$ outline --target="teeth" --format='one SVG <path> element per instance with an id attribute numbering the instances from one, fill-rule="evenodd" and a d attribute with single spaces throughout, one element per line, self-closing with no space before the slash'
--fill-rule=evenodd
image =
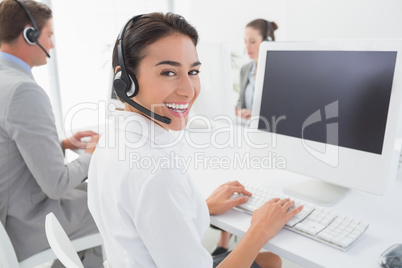
<path id="1" fill-rule="evenodd" d="M 165 105 L 170 108 L 177 109 L 187 109 L 189 105 L 188 103 L 184 104 L 167 103 L 166 103 Z"/>
<path id="2" fill-rule="evenodd" d="M 183 112 L 189 107 L 189 103 L 183 104 L 169 103 L 165 103 L 166 106 L 171 109 L 175 111 L 176 112 Z"/>

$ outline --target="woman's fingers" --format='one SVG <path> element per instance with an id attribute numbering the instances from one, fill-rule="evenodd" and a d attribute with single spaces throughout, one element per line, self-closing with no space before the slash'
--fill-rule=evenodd
<path id="1" fill-rule="evenodd" d="M 238 181 L 237 180 L 235 181 L 231 181 L 225 184 L 229 187 L 227 189 L 231 194 L 236 193 L 242 194 L 250 196 L 252 195 L 252 193 L 246 190 L 244 186 Z"/>

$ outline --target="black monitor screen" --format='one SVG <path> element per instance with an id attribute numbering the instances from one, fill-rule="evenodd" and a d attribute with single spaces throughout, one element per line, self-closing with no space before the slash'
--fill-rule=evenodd
<path id="1" fill-rule="evenodd" d="M 382 150 L 392 86 L 397 52 L 383 51 L 268 51 L 266 57 L 266 63 L 261 104 L 260 116 L 268 121 L 259 121 L 259 129 L 293 137 L 320 142 L 377 154 L 381 154 Z M 275 126 L 271 125 L 276 122 Z"/>

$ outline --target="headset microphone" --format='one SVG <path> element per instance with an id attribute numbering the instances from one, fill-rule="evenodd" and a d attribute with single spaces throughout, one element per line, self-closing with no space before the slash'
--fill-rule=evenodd
<path id="1" fill-rule="evenodd" d="M 48 58 L 50 58 L 50 56 L 48 52 L 43 48 L 41 44 L 37 41 L 36 44 L 41 48 Z"/>
<path id="2" fill-rule="evenodd" d="M 115 75 L 113 83 L 113 87 L 115 91 L 117 96 L 139 111 L 148 116 L 163 123 L 167 124 L 171 124 L 171 119 L 167 117 L 159 115 L 144 107 L 131 99 L 138 94 L 139 89 L 138 82 L 134 74 L 130 71 L 126 69 L 124 58 L 123 47 L 123 43 L 124 33 L 126 28 L 131 21 L 134 23 L 138 19 L 143 15 L 137 15 L 132 18 L 125 24 L 120 33 L 118 39 L 118 47 L 117 45 L 118 59 L 120 69 Z"/>
<path id="3" fill-rule="evenodd" d="M 31 14 L 25 6 L 19 0 L 15 0 L 21 7 L 25 12 L 32 24 L 32 27 L 26 27 L 23 31 L 23 36 L 26 42 L 31 45 L 38 45 L 44 52 L 49 59 L 50 57 L 49 53 L 43 48 L 43 47 L 39 42 L 38 40 L 40 33 L 37 27 L 36 23 Z"/>

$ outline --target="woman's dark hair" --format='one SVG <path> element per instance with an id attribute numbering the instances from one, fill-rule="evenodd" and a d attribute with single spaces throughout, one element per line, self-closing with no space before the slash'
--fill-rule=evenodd
<path id="1" fill-rule="evenodd" d="M 250 27 L 255 29 L 259 31 L 260 34 L 263 38 L 263 40 L 268 40 L 269 36 L 273 42 L 275 39 L 274 31 L 279 28 L 275 22 L 271 22 L 264 19 L 255 19 L 247 24 L 246 27 Z"/>
<path id="2" fill-rule="evenodd" d="M 0 43 L 10 43 L 14 41 L 23 31 L 26 25 L 32 25 L 32 23 L 22 7 L 14 0 L 3 0 L 0 4 Z M 44 4 L 36 1 L 30 0 L 20 0 L 22 3 L 32 15 L 38 28 L 39 32 L 40 32 L 48 20 L 52 18 L 52 12 L 50 8 Z"/>
<path id="3" fill-rule="evenodd" d="M 195 28 L 188 23 L 182 16 L 171 13 L 151 13 L 143 15 L 133 23 L 132 22 L 128 25 L 124 34 L 123 45 L 124 57 L 126 68 L 136 74 L 137 69 L 141 61 L 146 55 L 147 47 L 162 38 L 174 33 L 176 33 L 188 36 L 196 46 L 198 42 L 198 34 Z M 113 52 L 112 66 L 114 70 L 119 65 L 117 51 L 118 40 L 116 42 Z"/>

